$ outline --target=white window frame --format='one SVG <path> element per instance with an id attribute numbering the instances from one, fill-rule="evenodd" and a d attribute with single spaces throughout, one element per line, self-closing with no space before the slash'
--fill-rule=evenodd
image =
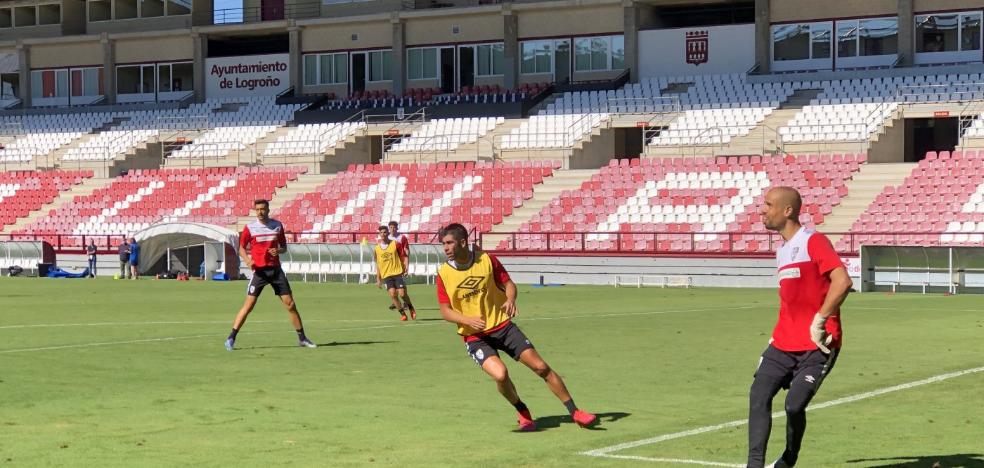
<path id="1" fill-rule="evenodd" d="M 435 80 L 439 80 L 440 58 L 440 47 L 415 47 L 406 49 L 406 58 L 407 80 L 412 81 Z M 416 77 L 412 76 L 411 62 L 410 58 L 411 52 L 420 52 L 421 68 L 421 75 Z M 433 70 L 429 70 L 433 76 L 427 75 L 427 70 L 425 70 L 423 57 L 424 51 L 433 51 L 435 57 Z"/>
<path id="2" fill-rule="evenodd" d="M 488 78 L 491 77 L 499 77 L 504 76 L 504 71 L 505 66 L 504 59 L 504 42 L 487 42 L 489 43 L 470 44 L 466 46 L 460 46 L 463 48 L 465 47 L 473 49 L 473 55 L 474 77 Z M 487 64 L 489 68 L 489 74 L 484 74 L 480 73 L 479 54 L 479 47 L 489 47 L 489 63 Z M 501 73 L 495 73 L 495 46 L 499 46 L 502 50 L 503 54 L 503 62 L 500 68 L 503 72 Z"/>
<path id="3" fill-rule="evenodd" d="M 534 75 L 547 74 L 554 75 L 556 49 L 555 44 L 556 40 L 551 39 L 545 40 L 534 40 L 522 41 L 520 45 L 520 75 Z M 543 71 L 537 69 L 537 59 L 540 55 L 541 49 L 545 45 L 547 46 L 548 64 L 549 70 Z M 525 49 L 528 46 L 533 48 L 533 71 L 523 71 L 523 65 L 526 52 Z"/>
<path id="4" fill-rule="evenodd" d="M 366 79 L 366 83 L 384 83 L 393 81 L 393 73 L 394 73 L 392 61 L 392 49 L 376 49 L 378 50 L 365 51 L 366 57 L 365 63 L 366 67 L 366 71 L 365 75 Z M 388 52 L 391 58 L 389 67 L 390 75 L 388 79 L 384 76 L 383 79 L 375 80 L 372 79 L 372 68 L 373 54 L 383 54 Z M 381 67 L 385 70 L 386 68 L 381 60 Z"/>
<path id="5" fill-rule="evenodd" d="M 302 59 L 302 80 L 303 86 L 324 86 L 343 85 L 348 83 L 349 66 L 349 54 L 346 52 L 336 52 L 334 53 L 305 54 Z M 315 60 L 315 83 L 307 83 L 308 57 L 313 57 Z M 345 80 L 338 80 L 339 73 L 335 61 L 336 56 L 344 56 L 345 60 Z M 322 69 L 321 64 L 323 60 L 330 60 L 332 80 L 327 82 L 321 74 Z"/>
<path id="6" fill-rule="evenodd" d="M 619 37 L 623 37 L 623 63 L 624 61 L 624 35 L 610 35 L 606 36 L 597 36 L 575 37 L 571 43 L 571 57 L 574 73 L 608 72 L 609 71 L 622 70 L 625 68 L 613 68 L 613 39 Z M 592 66 L 588 68 L 579 68 L 577 57 L 578 41 L 592 41 L 602 39 L 607 43 L 606 52 L 606 61 L 605 68 L 596 68 Z M 592 49 L 589 45 L 589 51 Z"/>
<path id="7" fill-rule="evenodd" d="M 920 65 L 926 64 L 956 62 L 981 62 L 984 49 L 984 10 L 965 10 L 953 12 L 921 12 L 913 15 L 913 33 L 912 44 L 915 60 L 915 64 Z M 957 15 L 957 50 L 951 51 L 927 51 L 921 52 L 917 50 L 918 30 L 918 22 L 920 17 L 934 16 L 935 15 Z M 963 50 L 963 24 L 964 18 L 973 15 L 977 15 L 981 21 L 977 49 Z"/>

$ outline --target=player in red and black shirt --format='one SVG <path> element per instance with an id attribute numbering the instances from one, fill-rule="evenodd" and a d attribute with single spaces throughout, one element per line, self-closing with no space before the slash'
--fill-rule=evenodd
<path id="1" fill-rule="evenodd" d="M 762 355 L 750 391 L 748 468 L 763 468 L 771 426 L 772 400 L 781 387 L 788 390 L 785 403 L 787 418 L 786 448 L 781 457 L 770 466 L 777 467 L 793 467 L 797 461 L 806 425 L 806 408 L 835 363 L 842 343 L 840 307 L 853 285 L 845 267 L 826 236 L 801 226 L 798 220 L 802 202 L 800 194 L 791 187 L 776 187 L 767 191 L 761 213 L 765 227 L 780 234 L 785 241 L 777 251 L 780 305 L 779 317 L 768 346 Z"/>
<path id="2" fill-rule="evenodd" d="M 260 199 L 253 202 L 257 219 L 245 226 L 240 238 L 239 254 L 245 264 L 253 270 L 253 276 L 249 284 L 245 301 L 235 319 L 232 330 L 225 343 L 226 350 L 232 351 L 238 333 L 255 304 L 264 287 L 269 284 L 281 299 L 289 314 L 290 319 L 297 333 L 299 346 L 313 348 L 318 346 L 307 338 L 304 332 L 302 322 L 294 301 L 289 283 L 280 263 L 279 255 L 286 252 L 286 239 L 282 223 L 269 217 L 269 204 L 267 200 Z"/>

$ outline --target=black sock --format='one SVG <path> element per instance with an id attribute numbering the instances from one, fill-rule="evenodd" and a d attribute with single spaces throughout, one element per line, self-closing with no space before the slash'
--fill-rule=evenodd
<path id="1" fill-rule="evenodd" d="M 403 302 L 405 310 L 406 309 L 412 309 L 414 308 L 410 301 L 408 300 L 404 300 Z"/>
<path id="2" fill-rule="evenodd" d="M 573 400 L 574 399 L 571 399 L 563 403 L 565 407 L 566 407 L 570 414 L 573 414 L 577 409 L 577 408 Z"/>
<path id="3" fill-rule="evenodd" d="M 518 412 L 528 411 L 528 408 L 522 400 L 520 400 L 516 402 L 518 403 L 513 404 L 513 405 L 517 411 Z"/>
<path id="4" fill-rule="evenodd" d="M 235 340 L 239 331 L 238 329 L 233 328 L 228 338 L 234 340 Z"/>
<path id="5" fill-rule="evenodd" d="M 304 332 L 303 328 L 296 330 L 296 332 L 298 336 L 299 341 L 303 341 L 307 340 L 307 338 Z"/>

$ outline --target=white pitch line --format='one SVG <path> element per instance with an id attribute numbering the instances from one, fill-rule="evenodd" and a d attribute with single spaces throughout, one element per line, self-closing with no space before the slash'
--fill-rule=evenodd
<path id="1" fill-rule="evenodd" d="M 717 462 L 685 459 L 667 458 L 661 458 L 621 455 L 600 455 L 599 457 L 630 460 L 660 463 L 685 464 L 704 466 L 713 466 L 735 468 L 743 468 L 748 465 L 742 464 L 723 463 Z"/>
<path id="2" fill-rule="evenodd" d="M 133 344 L 149 342 L 171 341 L 187 339 L 222 336 L 227 335 L 208 334 L 210 335 L 198 335 L 183 337 L 169 337 L 83 344 L 30 348 L 0 350 L 0 354 L 90 347 Z M 629 316 L 654 315 L 720 310 L 750 309 L 754 306 L 740 306 L 736 307 L 684 309 L 630 313 L 594 314 L 557 317 L 538 317 L 524 319 L 524 321 L 593 318 L 605 318 Z M 364 327 L 339 328 L 322 330 L 322 332 L 355 331 L 397 328 L 408 328 L 430 326 L 447 326 L 447 322 L 441 321 L 410 324 L 405 323 Z M 168 322 L 138 322 L 134 324 L 160 324 Z M 65 326 L 88 326 L 94 324 L 61 324 Z M 252 332 L 249 334 L 265 334 L 278 332 Z M 250 322 L 251 323 L 274 323 L 274 321 Z M 206 323 L 226 323 L 224 322 L 202 322 Z M 188 323 L 186 322 L 174 322 L 178 323 Z"/>
<path id="3" fill-rule="evenodd" d="M 25 324 L 0 326 L 0 330 L 13 329 L 38 328 L 81 327 L 114 326 L 170 325 L 192 325 L 225 324 L 229 322 L 225 320 L 214 320 L 212 321 L 172 321 L 122 322 L 109 322 L 46 324 Z M 521 318 L 522 321 L 551 320 L 585 318 L 602 318 L 628 316 L 653 315 L 676 313 L 696 312 L 722 310 L 749 309 L 754 306 L 739 306 L 735 307 L 686 309 L 627 313 L 595 314 L 588 314 L 568 316 Z M 390 323 L 396 320 L 378 319 L 306 319 L 305 322 L 315 322 L 319 323 L 330 322 L 385 322 Z M 346 330 L 356 330 L 407 326 L 407 324 L 391 325 L 377 327 L 357 328 L 330 329 L 327 331 Z M 283 320 L 250 320 L 249 324 L 270 323 L 283 323 Z"/>
<path id="4" fill-rule="evenodd" d="M 710 466 L 745 466 L 740 465 L 694 460 L 681 460 L 635 456 L 613 455 L 611 453 L 633 448 L 656 444 L 665 441 L 687 437 L 728 428 L 739 427 L 747 424 L 747 419 L 743 419 L 715 425 L 701 427 L 693 429 L 630 442 L 623 443 L 579 453 L 582 455 L 598 457 L 628 459 L 645 461 L 694 464 Z M 984 367 L 978 367 L 942 374 L 924 379 L 875 390 L 841 398 L 809 406 L 806 411 L 817 410 L 854 402 L 886 394 L 930 384 L 974 373 L 984 372 Z M 786 412 L 775 412 L 771 415 L 773 419 L 784 416 Z"/>

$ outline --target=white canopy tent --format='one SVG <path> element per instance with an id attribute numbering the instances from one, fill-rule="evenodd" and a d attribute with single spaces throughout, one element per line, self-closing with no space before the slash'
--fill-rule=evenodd
<path id="1" fill-rule="evenodd" d="M 170 250 L 192 247 L 204 247 L 206 271 L 205 278 L 209 279 L 217 272 L 226 273 L 229 278 L 239 278 L 238 241 L 239 237 L 237 233 L 224 227 L 209 224 L 185 222 L 170 222 L 172 223 L 156 224 L 138 232 L 133 235 L 140 247 L 139 272 L 144 273 L 164 255 L 168 255 L 168 265 L 170 265 Z M 190 273 L 197 276 L 197 270 Z"/>

